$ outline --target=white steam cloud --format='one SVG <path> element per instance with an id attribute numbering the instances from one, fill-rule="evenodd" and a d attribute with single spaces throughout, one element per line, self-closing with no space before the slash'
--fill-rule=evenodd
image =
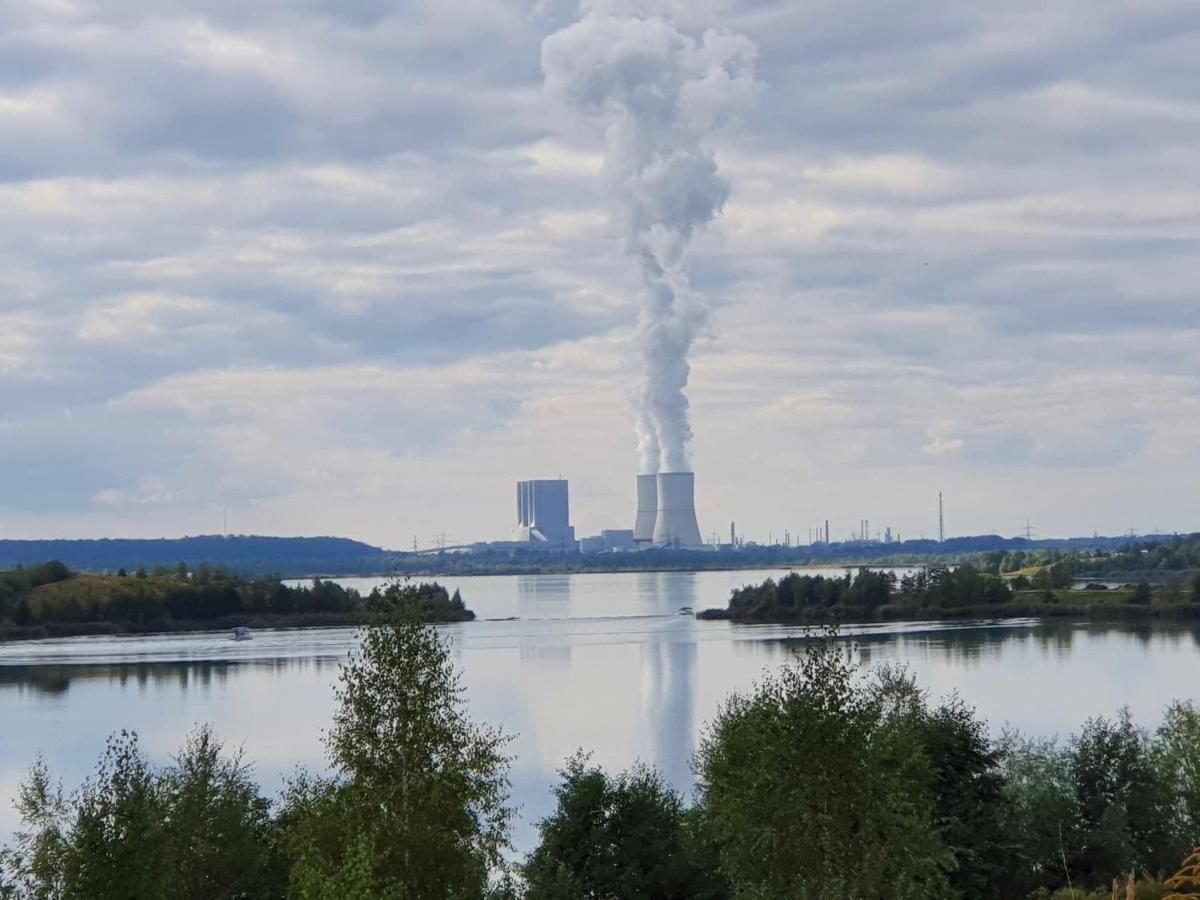
<path id="1" fill-rule="evenodd" d="M 543 40 L 542 65 L 547 92 L 569 109 L 603 125 L 607 141 L 603 177 L 627 254 L 636 259 L 645 286 L 636 339 L 641 368 L 634 394 L 642 472 L 689 470 L 688 447 L 692 435 L 685 392 L 689 377 L 689 351 L 709 320 L 709 305 L 690 285 L 687 252 L 693 233 L 719 213 L 730 191 L 705 140 L 727 115 L 753 100 L 757 49 L 747 37 L 711 28 L 698 35 L 688 33 L 666 3 L 584 2 L 581 20 Z"/>

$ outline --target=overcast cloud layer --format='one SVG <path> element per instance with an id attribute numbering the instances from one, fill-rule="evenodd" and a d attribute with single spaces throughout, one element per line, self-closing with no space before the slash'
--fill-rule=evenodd
<path id="1" fill-rule="evenodd" d="M 580 533 L 631 525 L 637 456 L 625 374 L 638 304 L 638 282 L 606 217 L 596 135 L 564 133 L 541 91 L 540 42 L 576 18 L 574 2 L 318 0 L 11 0 L 0 5 L 0 537 L 155 536 L 219 531 L 224 509 L 234 532 L 347 535 L 391 546 L 506 536 L 514 518 L 514 480 L 561 473 L 569 478 Z M 913 537 L 936 531 L 936 491 L 945 490 L 950 533 L 1016 532 L 1029 517 L 1042 534 L 1200 529 L 1200 308 L 1196 296 L 1200 226 L 1200 6 L 1191 0 L 896 4 L 877 0 L 746 1 L 730 6 L 679 3 L 685 29 L 716 21 L 757 43 L 760 98 L 712 141 L 731 192 L 723 214 L 693 243 L 694 285 L 713 302 L 712 336 L 695 348 L 690 394 L 701 529 L 800 535 L 828 516 L 837 537 L 865 518 Z"/>

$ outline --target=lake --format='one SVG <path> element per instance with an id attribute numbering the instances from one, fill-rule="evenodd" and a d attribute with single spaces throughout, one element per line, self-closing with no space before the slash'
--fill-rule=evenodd
<path id="1" fill-rule="evenodd" d="M 699 621 L 677 613 L 680 607 L 724 606 L 732 588 L 764 579 L 770 572 L 675 572 L 444 578 L 442 583 L 459 590 L 481 621 L 441 627 L 463 672 L 472 714 L 513 734 L 513 799 L 520 809 L 516 845 L 529 848 L 536 820 L 551 808 L 556 769 L 577 747 L 589 750 L 601 765 L 622 769 L 638 759 L 658 765 L 681 791 L 690 785 L 689 759 L 701 730 L 730 691 L 749 688 L 765 669 L 786 664 L 805 638 L 802 629 Z M 36 754 L 44 755 L 54 774 L 72 788 L 92 771 L 109 733 L 124 728 L 138 731 L 144 751 L 165 762 L 195 723 L 210 723 L 230 745 L 242 745 L 263 784 L 274 792 L 297 766 L 322 768 L 321 732 L 330 720 L 337 667 L 353 644 L 353 628 L 257 631 L 251 641 L 234 642 L 226 632 L 118 638 L 80 638 L 0 644 L 0 837 L 11 833 L 17 823 L 10 803 Z M 1139 723 L 1153 728 L 1170 699 L 1200 699 L 1200 625 L 1132 626 L 1016 620 L 984 623 L 900 623 L 843 629 L 864 666 L 891 660 L 907 664 L 935 697 L 955 690 L 997 729 L 1006 723 L 1038 734 L 1069 734 L 1088 717 L 1129 705 Z M 345 579 L 342 583 L 368 590 L 374 580 Z"/>

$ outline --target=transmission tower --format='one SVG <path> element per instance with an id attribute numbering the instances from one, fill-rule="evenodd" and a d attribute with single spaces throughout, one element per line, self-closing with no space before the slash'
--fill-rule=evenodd
<path id="1" fill-rule="evenodd" d="M 943 499 L 942 492 L 939 491 L 938 499 L 939 507 L 938 539 L 939 543 L 943 543 L 945 539 L 944 516 Z"/>

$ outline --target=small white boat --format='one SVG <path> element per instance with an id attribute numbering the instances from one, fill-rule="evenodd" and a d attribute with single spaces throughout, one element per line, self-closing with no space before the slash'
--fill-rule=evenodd
<path id="1" fill-rule="evenodd" d="M 679 609 L 677 614 L 683 616 L 690 616 L 694 615 L 694 609 L 689 606 L 684 606 Z"/>
<path id="2" fill-rule="evenodd" d="M 237 626 L 232 631 L 232 639 L 236 641 L 249 640 L 253 638 L 249 628 L 245 626 Z"/>

